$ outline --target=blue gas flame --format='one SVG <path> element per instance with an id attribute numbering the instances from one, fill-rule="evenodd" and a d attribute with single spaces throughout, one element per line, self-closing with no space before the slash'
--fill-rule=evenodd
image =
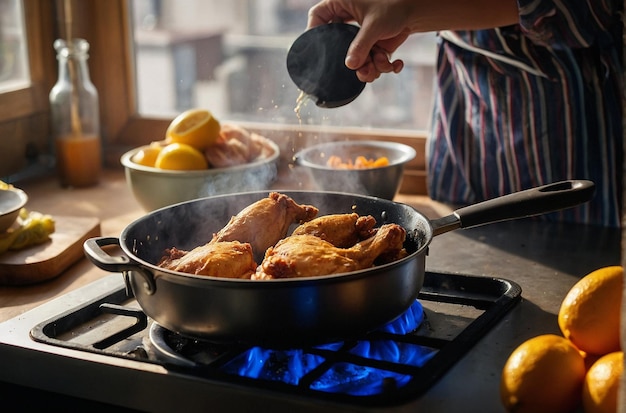
<path id="1" fill-rule="evenodd" d="M 254 347 L 242 353 L 222 367 L 224 372 L 242 377 L 279 382 L 296 386 L 302 378 L 326 361 L 324 351 L 337 351 L 345 345 L 342 341 L 313 347 L 321 352 L 302 349 L 279 350 Z M 382 393 L 385 387 L 391 385 L 398 388 L 409 383 L 411 376 L 368 366 L 343 362 L 339 362 L 334 364 L 311 384 L 311 389 L 321 391 L 354 395 L 369 395 Z M 359 341 L 349 349 L 349 353 L 365 359 L 378 360 L 391 363 L 422 367 L 438 350 L 429 347 L 395 341 L 391 339 L 373 339 Z M 418 329 L 424 318 L 423 306 L 417 300 L 402 316 L 378 330 L 380 332 L 403 335 Z"/>

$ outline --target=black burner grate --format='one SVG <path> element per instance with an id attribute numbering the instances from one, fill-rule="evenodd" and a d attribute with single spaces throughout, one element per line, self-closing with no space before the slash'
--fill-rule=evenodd
<path id="1" fill-rule="evenodd" d="M 424 308 L 425 320 L 417 330 L 402 335 L 381 331 L 370 333 L 360 339 L 290 351 L 219 345 L 181 337 L 164 329 L 147 319 L 134 300 L 129 300 L 122 289 L 109 293 L 39 324 L 30 331 L 34 340 L 58 346 L 160 364 L 172 370 L 198 378 L 294 395 L 316 398 L 363 406 L 389 406 L 401 404 L 424 393 L 504 316 L 521 298 L 521 288 L 513 282 L 498 278 L 427 272 L 418 300 Z M 241 360 L 261 356 L 265 370 L 252 371 Z"/>

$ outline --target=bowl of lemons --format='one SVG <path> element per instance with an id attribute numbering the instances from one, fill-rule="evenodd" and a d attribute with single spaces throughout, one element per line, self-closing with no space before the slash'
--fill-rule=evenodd
<path id="1" fill-rule="evenodd" d="M 163 139 L 133 149 L 123 154 L 120 160 L 125 170 L 126 181 L 137 201 L 147 212 L 174 204 L 203 197 L 233 193 L 267 189 L 276 180 L 278 159 L 280 154 L 278 146 L 271 140 L 234 124 L 221 123 L 207 109 L 191 109 L 180 114 L 170 124 Z"/>

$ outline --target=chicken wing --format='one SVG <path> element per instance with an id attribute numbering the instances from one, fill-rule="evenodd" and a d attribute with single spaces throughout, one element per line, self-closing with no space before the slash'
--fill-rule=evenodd
<path id="1" fill-rule="evenodd" d="M 297 204 L 291 197 L 273 191 L 269 196 L 250 205 L 239 212 L 236 216 L 232 217 L 227 225 L 214 235 L 210 242 L 237 241 L 251 244 L 253 252 L 261 259 L 268 248 L 274 245 L 281 239 L 285 237 L 291 224 L 309 221 L 317 215 L 318 210 L 315 206 Z"/>
<path id="2" fill-rule="evenodd" d="M 190 251 L 186 251 L 173 248 L 166 250 L 165 254 L 157 266 L 171 270 L 193 274 L 227 278 L 245 278 L 249 279 L 256 269 L 257 263 L 255 262 L 250 244 L 233 241 L 229 242 L 223 242 L 209 243 L 195 248 Z"/>
<path id="3" fill-rule="evenodd" d="M 372 236 L 375 232 L 373 229 L 376 224 L 375 218 L 370 215 L 366 216 L 360 216 L 356 213 L 350 213 L 346 214 L 333 214 L 321 216 L 313 219 L 300 225 L 293 231 L 292 235 L 300 235 L 307 234 L 314 235 L 333 244 L 335 247 L 344 248 L 351 247 L 358 242 Z"/>
<path id="4" fill-rule="evenodd" d="M 283 239 L 274 246 L 268 249 L 263 261 L 252 278 L 256 280 L 267 280 L 281 278 L 305 277 L 327 275 L 348 272 L 372 267 L 375 261 L 379 256 L 403 249 L 403 244 L 406 237 L 406 230 L 397 224 L 385 224 L 379 228 L 373 236 L 356 244 L 350 248 L 338 248 L 329 242 L 311 234 L 293 235 Z"/>

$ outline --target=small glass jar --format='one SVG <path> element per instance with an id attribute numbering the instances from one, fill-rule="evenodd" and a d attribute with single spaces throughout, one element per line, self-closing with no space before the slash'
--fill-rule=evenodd
<path id="1" fill-rule="evenodd" d="M 90 79 L 87 63 L 89 47 L 89 43 L 83 39 L 72 39 L 70 44 L 60 38 L 54 42 L 54 47 L 57 53 L 58 67 L 58 81 L 51 90 L 49 96 L 51 111 L 52 128 L 55 144 L 57 168 L 62 186 L 71 187 L 83 187 L 95 185 L 100 181 L 102 164 L 98 92 Z"/>

